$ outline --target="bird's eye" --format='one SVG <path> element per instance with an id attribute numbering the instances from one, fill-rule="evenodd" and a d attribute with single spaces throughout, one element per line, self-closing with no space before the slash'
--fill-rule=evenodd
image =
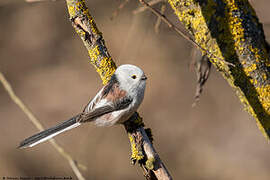
<path id="1" fill-rule="evenodd" d="M 136 75 L 132 75 L 131 77 L 132 79 L 136 79 L 138 77 Z"/>

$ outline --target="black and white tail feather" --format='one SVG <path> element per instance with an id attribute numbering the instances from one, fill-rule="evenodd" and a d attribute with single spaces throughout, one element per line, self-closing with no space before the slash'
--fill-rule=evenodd
<path id="1" fill-rule="evenodd" d="M 77 121 L 77 120 L 80 115 L 77 115 L 70 119 L 61 123 L 60 124 L 48 129 L 38 133 L 22 141 L 18 147 L 19 148 L 23 148 L 32 147 L 49 139 L 61 133 L 74 128 L 80 125 L 82 123 L 78 122 Z"/>

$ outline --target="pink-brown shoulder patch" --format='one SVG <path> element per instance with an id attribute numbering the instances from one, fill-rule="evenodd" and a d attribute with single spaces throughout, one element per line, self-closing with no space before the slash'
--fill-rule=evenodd
<path id="1" fill-rule="evenodd" d="M 120 89 L 118 85 L 116 84 L 115 83 L 109 92 L 106 97 L 107 100 L 111 101 L 115 101 L 122 98 L 126 96 L 126 91 Z"/>

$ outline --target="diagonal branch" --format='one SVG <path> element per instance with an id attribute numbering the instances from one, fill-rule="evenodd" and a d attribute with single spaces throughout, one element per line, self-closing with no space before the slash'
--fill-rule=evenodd
<path id="1" fill-rule="evenodd" d="M 103 84 L 106 84 L 114 72 L 116 68 L 116 66 L 105 45 L 105 43 L 101 33 L 98 29 L 93 18 L 90 14 L 84 0 L 66 0 L 68 10 L 72 24 L 75 30 L 83 42 L 88 52 L 90 58 L 90 62 L 95 68 L 99 74 L 102 80 Z M 125 125 L 131 145 L 132 149 L 132 158 L 133 162 L 138 161 L 142 167 L 145 175 L 147 179 L 161 179 L 163 180 L 172 179 L 168 171 L 155 150 L 147 133 L 143 127 L 142 118 L 136 112 Z"/>
<path id="2" fill-rule="evenodd" d="M 21 100 L 14 92 L 10 84 L 6 79 L 2 73 L 0 71 L 0 81 L 3 85 L 5 89 L 8 93 L 10 97 L 14 102 L 14 103 L 18 105 L 20 109 L 24 112 L 32 123 L 41 131 L 45 130 L 44 129 L 40 122 L 38 120 L 33 114 L 26 106 Z M 78 168 L 78 166 L 84 169 L 86 169 L 86 167 L 77 163 L 60 145 L 58 145 L 54 139 L 50 139 L 49 141 L 54 148 L 68 161 L 72 169 L 79 180 L 84 180 L 84 178 L 81 174 Z"/>
<path id="3" fill-rule="evenodd" d="M 160 25 L 162 20 L 160 16 L 158 16 L 154 29 L 155 29 L 155 33 L 158 34 L 159 32 Z M 166 5 L 165 0 L 164 2 L 162 2 L 161 6 L 160 13 L 161 15 L 162 13 L 163 17 L 166 9 Z"/>
<path id="4" fill-rule="evenodd" d="M 148 8 L 145 6 L 141 6 L 143 7 L 140 7 L 134 10 L 133 13 L 133 14 L 137 14 L 142 12 L 146 10 Z M 151 6 L 152 6 L 161 2 L 165 0 L 153 0 L 147 3 Z"/>
<path id="5" fill-rule="evenodd" d="M 254 10 L 247 0 L 214 0 L 205 1 L 191 0 L 168 0 L 176 15 L 194 37 L 197 44 L 208 50 L 216 56 L 208 56 L 212 63 L 228 82 L 235 91 L 240 100 L 248 111 L 255 119 L 259 128 L 265 137 L 269 140 L 270 134 L 270 65 L 269 54 L 270 48 L 266 41 L 262 26 Z M 219 63 L 216 57 L 226 60 L 235 65 L 234 67 Z"/>

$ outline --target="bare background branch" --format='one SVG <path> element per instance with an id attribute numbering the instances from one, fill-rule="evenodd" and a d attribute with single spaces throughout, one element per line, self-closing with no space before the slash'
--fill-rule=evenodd
<path id="1" fill-rule="evenodd" d="M 14 92 L 10 84 L 6 79 L 2 73 L 0 71 L 0 81 L 12 100 L 13 100 L 15 104 L 17 104 L 22 111 L 26 114 L 29 119 L 36 127 L 39 131 L 43 131 L 44 129 L 40 122 L 26 106 L 22 101 Z M 76 162 L 62 147 L 58 145 L 54 139 L 50 139 L 49 141 L 54 148 L 68 161 L 72 169 L 79 180 L 83 180 L 85 179 L 78 168 L 78 166 L 83 167 L 85 171 L 86 169 L 86 167 L 82 165 L 76 163 Z"/>

